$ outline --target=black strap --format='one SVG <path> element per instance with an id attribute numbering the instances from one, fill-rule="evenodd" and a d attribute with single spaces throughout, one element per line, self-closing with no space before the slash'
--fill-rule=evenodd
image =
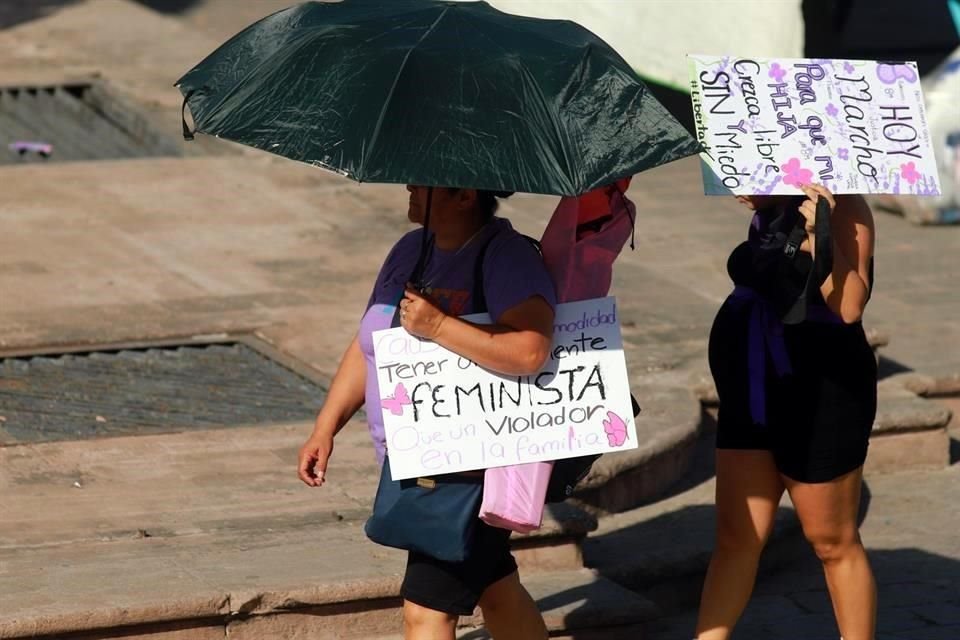
<path id="1" fill-rule="evenodd" d="M 486 252 L 492 240 L 498 234 L 494 233 L 485 241 L 475 261 L 472 298 L 473 306 L 473 313 L 485 313 L 488 311 L 484 288 L 483 269 L 483 265 Z M 539 241 L 529 236 L 522 235 L 537 251 L 542 257 L 542 247 Z"/>
<path id="2" fill-rule="evenodd" d="M 805 226 L 806 221 L 804 217 L 798 215 L 798 220 L 786 239 L 783 250 L 786 257 L 792 260 L 795 258 L 807 234 Z"/>
<path id="3" fill-rule="evenodd" d="M 812 281 L 816 288 L 820 287 L 832 273 L 833 267 L 833 245 L 831 232 L 829 203 L 824 198 L 820 198 L 817 203 L 815 219 L 815 237 L 816 243 L 814 261 L 812 272 Z"/>
<path id="4" fill-rule="evenodd" d="M 493 239 L 496 237 L 497 233 L 493 233 L 484 241 L 474 263 L 473 282 L 473 288 L 471 296 L 471 303 L 472 313 L 486 313 L 488 310 L 485 292 L 483 267 L 486 253 Z"/>
<path id="5" fill-rule="evenodd" d="M 803 291 L 782 318 L 783 324 L 798 324 L 806 320 L 809 300 L 815 298 L 819 289 L 832 272 L 833 264 L 833 256 L 832 237 L 830 225 L 830 207 L 825 198 L 819 198 L 817 202 L 814 227 L 815 244 L 813 264 L 807 276 Z M 794 237 L 795 228 L 789 237 Z M 787 252 L 786 245 L 783 252 Z M 805 220 L 801 215 L 800 220 Z"/>

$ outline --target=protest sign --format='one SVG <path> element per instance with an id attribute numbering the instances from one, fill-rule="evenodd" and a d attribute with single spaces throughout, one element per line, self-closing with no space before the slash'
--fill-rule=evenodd
<path id="1" fill-rule="evenodd" d="M 701 155 L 705 194 L 800 194 L 798 183 L 820 183 L 835 193 L 938 195 L 940 189 L 916 64 L 911 62 L 885 62 L 854 60 L 746 58 L 690 55 L 692 100 L 697 137 L 706 150 Z"/>
<path id="2" fill-rule="evenodd" d="M 638 446 L 615 299 L 610 297 L 557 305 L 550 356 L 540 373 L 511 377 L 495 374 L 429 341 L 414 337 L 401 328 L 373 332 L 373 341 L 382 406 L 366 408 L 370 411 L 382 410 L 392 478 L 399 479 L 557 459 L 629 449 Z M 468 316 L 471 321 L 490 323 L 489 316 Z"/>

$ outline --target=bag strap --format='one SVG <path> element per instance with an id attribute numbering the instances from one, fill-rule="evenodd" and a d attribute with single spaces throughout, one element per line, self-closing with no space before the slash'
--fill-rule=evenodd
<path id="1" fill-rule="evenodd" d="M 815 253 L 812 266 L 807 276 L 803 291 L 781 320 L 786 324 L 797 324 L 803 322 L 807 317 L 808 300 L 813 297 L 832 272 L 833 264 L 833 254 L 829 204 L 821 197 L 817 203 L 815 218 Z M 791 259 L 795 256 L 788 253 L 790 238 L 793 238 L 799 228 L 806 233 L 803 223 L 804 219 L 801 215 L 798 226 L 793 229 L 788 238 L 788 243 L 784 248 L 784 253 Z"/>
<path id="2" fill-rule="evenodd" d="M 488 237 L 479 251 L 475 262 L 474 269 L 472 298 L 473 304 L 473 313 L 485 313 L 488 311 L 485 293 L 483 271 L 484 261 L 487 250 L 493 239 L 497 236 L 499 232 L 497 232 Z M 542 257 L 542 248 L 541 243 L 532 237 L 521 234 L 538 252 Z"/>

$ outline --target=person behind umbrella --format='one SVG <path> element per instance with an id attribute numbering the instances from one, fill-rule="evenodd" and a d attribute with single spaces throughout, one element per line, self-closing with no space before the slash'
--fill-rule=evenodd
<path id="1" fill-rule="evenodd" d="M 553 283 L 536 249 L 504 219 L 494 216 L 498 203 L 494 193 L 469 189 L 409 187 L 409 220 L 423 225 L 428 210 L 433 247 L 420 280 L 422 294 L 408 284 L 420 256 L 424 229 L 412 231 L 399 240 L 387 256 L 375 284 L 357 334 L 345 352 L 312 434 L 299 453 L 299 477 L 309 486 L 322 486 L 336 434 L 363 404 L 378 408 L 380 400 L 371 333 L 390 327 L 399 304 L 399 322 L 409 333 L 432 341 L 488 369 L 508 375 L 523 375 L 537 372 L 547 359 L 552 337 L 555 300 Z M 468 559 L 461 563 L 444 562 L 416 552 L 409 552 L 402 588 L 405 639 L 453 639 L 459 615 L 470 615 L 479 603 L 488 630 L 496 640 L 546 638 L 547 632 L 540 612 L 520 582 L 509 544 L 510 531 L 492 527 L 479 521 Z M 493 325 L 474 325 L 456 317 L 473 310 L 474 275 L 482 258 L 482 290 Z M 386 445 L 381 411 L 367 410 L 369 425 L 379 461 L 384 459 Z"/>
<path id="2" fill-rule="evenodd" d="M 860 321 L 871 292 L 875 225 L 869 208 L 861 196 L 837 196 L 820 185 L 800 185 L 805 196 L 738 196 L 738 200 L 755 211 L 748 239 L 731 253 L 727 267 L 736 288 L 719 311 L 710 335 L 709 360 L 720 401 L 716 440 L 716 543 L 703 588 L 697 626 L 698 640 L 727 640 L 753 589 L 760 553 L 771 532 L 782 493 L 788 491 L 806 536 L 822 563 L 838 626 L 845 640 L 866 640 L 874 638 L 877 588 L 857 529 L 863 465 L 876 410 L 876 362 Z"/>

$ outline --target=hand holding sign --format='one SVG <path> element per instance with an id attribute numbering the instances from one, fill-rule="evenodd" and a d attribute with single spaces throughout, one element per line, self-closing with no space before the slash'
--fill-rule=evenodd
<path id="1" fill-rule="evenodd" d="M 411 335 L 432 340 L 438 335 L 442 324 L 447 315 L 440 309 L 427 297 L 417 291 L 413 286 L 408 283 L 404 297 L 400 303 L 400 319 L 401 325 Z"/>
<path id="2" fill-rule="evenodd" d="M 811 184 L 801 184 L 800 189 L 807 195 L 807 199 L 799 206 L 799 212 L 805 217 L 805 230 L 809 233 L 813 233 L 815 229 L 817 201 L 822 197 L 827 201 L 831 215 L 836 206 L 836 201 L 831 192 L 825 187 L 821 185 Z"/>

